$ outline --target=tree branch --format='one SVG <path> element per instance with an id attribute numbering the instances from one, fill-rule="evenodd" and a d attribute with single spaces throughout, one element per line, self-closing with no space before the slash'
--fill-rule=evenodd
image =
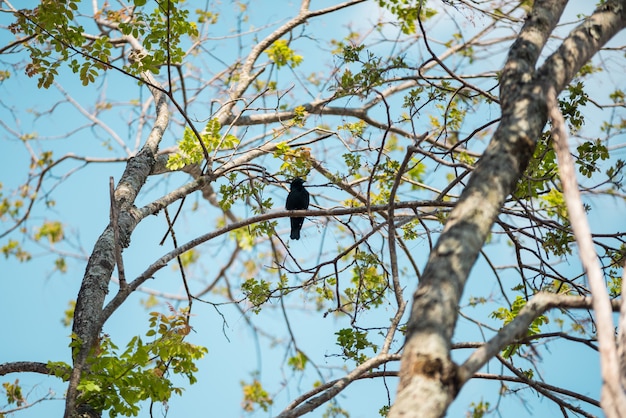
<path id="1" fill-rule="evenodd" d="M 534 67 L 567 2 L 563 0 L 539 0 L 534 2 L 533 8 L 517 39 L 511 47 L 502 75 L 500 91 L 502 114 L 501 122 L 453 210 L 435 247 L 431 253 L 417 290 L 413 296 L 413 304 L 407 328 L 406 342 L 401 365 L 397 399 L 389 414 L 390 418 L 414 415 L 438 417 L 442 415 L 460 388 L 455 366 L 449 356 L 452 335 L 456 324 L 458 304 L 470 271 L 506 198 L 514 189 L 533 153 L 535 145 L 547 121 L 547 110 L 543 88 L 535 77 Z M 579 69 L 585 62 L 577 62 Z"/>
<path id="2" fill-rule="evenodd" d="M 593 298 L 593 309 L 596 316 L 597 332 L 601 364 L 601 373 L 604 381 L 602 389 L 602 401 L 603 409 L 609 418 L 626 417 L 626 395 L 621 384 L 620 369 L 620 364 L 618 360 L 611 304 L 595 249 L 586 213 L 581 200 L 573 159 L 569 151 L 567 130 L 563 116 L 559 110 L 556 92 L 552 87 L 547 93 L 548 109 L 552 124 L 552 136 L 555 150 L 559 164 L 559 171 L 569 218 L 579 249 L 578 253 L 583 266 L 586 271 Z"/>
<path id="3" fill-rule="evenodd" d="M 538 317 L 550 309 L 555 308 L 566 308 L 587 309 L 592 306 L 592 297 L 573 296 L 544 292 L 540 292 L 533 296 L 520 311 L 514 319 L 497 332 L 498 333 L 485 344 L 472 353 L 468 359 L 458 368 L 458 380 L 460 387 L 466 382 L 488 362 L 507 346 L 514 343 L 518 340 L 523 339 L 527 334 L 529 325 Z M 619 301 L 614 301 L 611 309 L 619 310 Z"/>

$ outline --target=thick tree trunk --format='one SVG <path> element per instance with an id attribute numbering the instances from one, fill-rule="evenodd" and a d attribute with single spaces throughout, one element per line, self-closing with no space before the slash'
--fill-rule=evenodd
<path id="1" fill-rule="evenodd" d="M 389 413 L 389 418 L 410 417 L 442 417 L 465 381 L 457 376 L 457 365 L 452 362 L 450 356 L 451 341 L 457 318 L 458 305 L 470 271 L 497 217 L 505 199 L 514 189 L 529 161 L 547 120 L 546 93 L 551 86 L 558 92 L 562 91 L 584 64 L 614 35 L 625 26 L 625 0 L 606 3 L 566 38 L 559 49 L 535 72 L 535 67 L 540 54 L 557 23 L 566 4 L 566 0 L 538 0 L 511 49 L 502 73 L 500 93 L 502 108 L 501 122 L 457 204 L 451 214 L 431 255 L 414 296 L 400 371 L 400 381 L 396 400 Z"/>
<path id="2" fill-rule="evenodd" d="M 120 242 L 116 244 L 112 224 L 108 225 L 97 241 L 88 262 L 77 300 L 74 313 L 73 330 L 74 339 L 80 345 L 73 353 L 74 364 L 68 387 L 66 402 L 65 417 L 70 418 L 82 416 L 100 416 L 96 411 L 88 411 L 86 406 L 77 405 L 76 398 L 78 394 L 76 388 L 84 371 L 86 359 L 97 342 L 101 331 L 103 304 L 108 291 L 110 280 L 116 265 L 116 245 L 126 247 L 130 241 L 130 237 L 139 220 L 134 214 L 134 201 L 151 172 L 162 136 L 169 121 L 169 116 L 165 94 L 155 89 L 151 89 L 155 98 L 157 118 L 145 145 L 138 154 L 130 159 L 114 193 L 114 203 L 119 211 L 118 223 Z M 155 81 L 150 75 L 150 81 Z M 103 186 L 103 192 L 108 189 Z"/>

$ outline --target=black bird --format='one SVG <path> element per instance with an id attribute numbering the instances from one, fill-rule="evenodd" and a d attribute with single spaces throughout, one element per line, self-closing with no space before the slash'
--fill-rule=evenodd
<path id="1" fill-rule="evenodd" d="M 304 180 L 298 177 L 291 181 L 290 191 L 287 198 L 286 205 L 286 210 L 301 210 L 308 209 L 309 203 L 309 192 L 303 187 Z M 291 233 L 290 238 L 296 240 L 300 240 L 300 231 L 304 221 L 304 217 L 291 217 Z"/>

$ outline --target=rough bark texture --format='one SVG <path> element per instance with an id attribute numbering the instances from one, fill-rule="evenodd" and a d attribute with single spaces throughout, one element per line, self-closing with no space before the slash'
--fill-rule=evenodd
<path id="1" fill-rule="evenodd" d="M 501 122 L 450 217 L 431 255 L 414 296 L 402 360 L 397 398 L 389 414 L 389 418 L 408 417 L 442 417 L 465 380 L 457 377 L 457 367 L 450 359 L 451 340 L 456 322 L 458 305 L 469 274 L 500 210 L 505 199 L 514 189 L 529 161 L 547 120 L 545 93 L 550 85 L 560 92 L 584 64 L 614 35 L 624 26 L 624 1 L 615 1 L 605 4 L 567 37 L 560 48 L 535 72 L 536 63 L 545 44 L 556 25 L 567 2 L 563 0 L 535 1 L 533 10 L 512 47 L 503 71 L 500 91 L 502 110 Z"/>
<path id="2" fill-rule="evenodd" d="M 97 241 L 88 262 L 76 303 L 72 328 L 75 340 L 79 342 L 80 348 L 73 352 L 74 364 L 68 387 L 65 414 L 65 418 L 85 416 L 99 416 L 92 411 L 85 413 L 85 407 L 76 404 L 77 391 L 76 387 L 84 371 L 85 362 L 92 348 L 97 341 L 101 331 L 103 306 L 112 274 L 115 268 L 115 258 L 116 244 L 112 227 L 108 225 Z M 157 112 L 157 120 L 145 145 L 137 155 L 130 159 L 114 193 L 115 204 L 119 209 L 118 227 L 121 247 L 127 247 L 130 241 L 130 237 L 139 220 L 135 212 L 134 201 L 154 166 L 158 146 L 169 120 L 165 95 L 153 89 Z"/>

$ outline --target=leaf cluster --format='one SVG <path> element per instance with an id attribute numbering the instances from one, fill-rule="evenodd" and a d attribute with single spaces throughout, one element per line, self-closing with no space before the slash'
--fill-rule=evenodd
<path id="1" fill-rule="evenodd" d="M 207 349 L 184 341 L 190 330 L 186 313 L 173 311 L 170 316 L 155 312 L 150 313 L 150 328 L 145 337 L 154 338 L 149 343 L 137 336 L 132 338 L 123 352 L 107 336 L 103 336 L 88 362 L 90 371 L 83 375 L 78 385 L 79 395 L 78 402 L 86 404 L 98 411 L 109 411 L 109 417 L 124 416 L 138 416 L 140 409 L 140 402 L 148 400 L 152 402 L 167 402 L 173 394 L 182 394 L 183 389 L 175 386 L 168 376 L 169 373 L 185 376 L 191 385 L 197 381 L 195 374 L 197 370 L 196 361 L 200 359 L 207 353 Z M 70 366 L 62 362 L 49 362 L 48 367 L 54 375 L 65 380 L 69 379 Z M 71 344 L 75 349 L 81 344 L 76 340 Z"/>
<path id="2" fill-rule="evenodd" d="M 506 325 L 515 319 L 526 304 L 526 300 L 521 296 L 517 296 L 513 302 L 510 309 L 503 307 L 498 308 L 496 311 L 492 312 L 490 316 L 493 318 L 502 320 L 504 325 Z M 535 335 L 541 332 L 540 327 L 543 325 L 548 323 L 548 318 L 544 315 L 538 315 L 531 323 L 526 334 L 529 336 Z M 509 358 L 518 353 L 521 347 L 521 344 L 511 344 L 504 349 L 502 353 L 504 358 Z"/>
<path id="3" fill-rule="evenodd" d="M 303 147 L 293 148 L 284 142 L 282 142 L 277 144 L 273 154 L 274 158 L 278 159 L 282 161 L 278 174 L 284 175 L 288 178 L 293 178 L 297 177 L 306 178 L 306 175 L 312 170 L 311 157 L 311 148 L 307 147 Z"/>
<path id="4" fill-rule="evenodd" d="M 285 66 L 292 68 L 296 68 L 303 61 L 303 57 L 295 53 L 289 46 L 287 40 L 283 39 L 280 39 L 276 41 L 268 48 L 265 51 L 271 61 L 276 64 L 277 68 Z"/>
<path id="5" fill-rule="evenodd" d="M 337 336 L 337 344 L 341 347 L 343 355 L 346 359 L 351 359 L 360 364 L 366 361 L 368 357 L 363 351 L 369 348 L 375 353 L 378 349 L 378 346 L 368 340 L 366 332 L 350 328 L 344 328 L 335 333 Z"/>
<path id="6" fill-rule="evenodd" d="M 196 38 L 199 34 L 197 26 L 189 17 L 189 10 L 178 7 L 178 0 L 167 0 L 156 5 L 152 12 L 147 13 L 142 10 L 135 10 L 131 20 L 119 21 L 119 28 L 123 35 L 130 35 L 141 40 L 143 46 L 148 53 L 133 61 L 126 69 L 133 74 L 138 74 L 146 70 L 158 75 L 160 67 L 166 64 L 180 64 L 186 53 L 181 44 L 184 37 Z M 144 6 L 146 1 L 134 1 L 139 6 Z"/>
<path id="7" fill-rule="evenodd" d="M 178 151 L 170 155 L 166 164 L 167 168 L 172 171 L 179 170 L 187 165 L 196 164 L 200 163 L 205 157 L 205 150 L 208 152 L 225 149 L 231 149 L 237 145 L 239 141 L 234 135 L 230 134 L 220 135 L 221 125 L 217 119 L 211 119 L 206 125 L 199 141 L 191 128 L 185 127 L 182 138 L 178 143 Z"/>
<path id="8" fill-rule="evenodd" d="M 429 18 L 435 15 L 437 11 L 425 7 L 426 0 L 379 0 L 378 2 L 379 6 L 388 9 L 398 20 L 402 32 L 407 35 L 415 33 L 416 29 L 415 23 L 419 17 L 425 19 Z"/>

